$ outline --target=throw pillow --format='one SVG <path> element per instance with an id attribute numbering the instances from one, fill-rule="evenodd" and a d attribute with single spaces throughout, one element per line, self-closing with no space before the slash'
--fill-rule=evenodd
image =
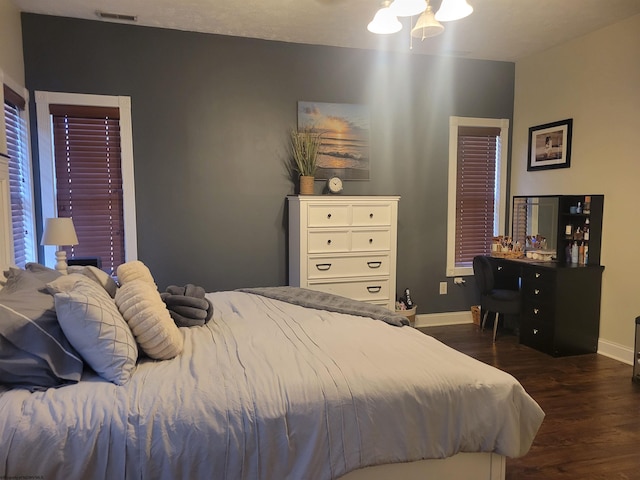
<path id="1" fill-rule="evenodd" d="M 117 269 L 117 275 L 120 286 L 135 280 L 142 280 L 152 285 L 157 289 L 154 279 L 148 267 L 143 262 L 136 260 L 119 265 Z"/>
<path id="2" fill-rule="evenodd" d="M 128 382 L 134 370 L 138 356 L 137 344 L 129 327 L 121 315 L 114 301 L 99 284 L 83 275 L 71 274 L 49 283 L 48 287 L 55 292 L 55 305 L 59 323 L 71 343 L 95 372 L 107 380 L 118 385 L 122 385 Z"/>
<path id="3" fill-rule="evenodd" d="M 107 292 L 111 298 L 115 298 L 115 294 L 117 290 L 118 286 L 115 281 L 110 275 L 96 267 L 88 265 L 89 266 L 69 266 L 68 269 L 69 274 L 74 273 L 79 273 L 94 281 L 103 287 Z"/>
<path id="4" fill-rule="evenodd" d="M 141 349 L 150 357 L 156 359 L 170 359 L 182 352 L 184 339 L 183 335 L 173 321 L 155 286 L 143 280 L 137 279 L 123 285 L 117 291 L 115 300 L 119 310 L 131 329 Z"/>
<path id="5" fill-rule="evenodd" d="M 79 381 L 83 370 L 83 362 L 80 356 L 70 344 L 57 320 L 53 296 L 48 292 L 44 278 L 54 279 L 60 276 L 58 272 L 48 269 L 35 271 L 12 268 L 8 271 L 6 284 L 0 293 L 0 383 L 13 387 L 21 387 L 33 391 L 55 387 Z"/>

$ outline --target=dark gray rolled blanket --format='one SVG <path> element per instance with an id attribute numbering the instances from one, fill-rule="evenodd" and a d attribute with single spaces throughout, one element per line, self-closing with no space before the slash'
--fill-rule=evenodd
<path id="1" fill-rule="evenodd" d="M 204 288 L 190 284 L 183 287 L 172 285 L 168 286 L 166 291 L 160 294 L 167 307 L 171 316 L 178 327 L 184 327 L 201 326 L 208 322 L 212 316 L 213 312 L 213 307 L 210 301 L 205 298 L 205 293 Z"/>

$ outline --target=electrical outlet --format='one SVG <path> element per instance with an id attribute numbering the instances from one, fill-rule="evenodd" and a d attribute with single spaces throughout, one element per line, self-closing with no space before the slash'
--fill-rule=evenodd
<path id="1" fill-rule="evenodd" d="M 439 292 L 442 296 L 443 295 L 447 294 L 447 282 L 440 282 L 439 287 Z"/>

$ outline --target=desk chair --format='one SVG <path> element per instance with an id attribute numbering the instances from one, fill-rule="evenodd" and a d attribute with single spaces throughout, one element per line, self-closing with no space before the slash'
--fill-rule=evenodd
<path id="1" fill-rule="evenodd" d="M 521 311 L 521 296 L 520 291 L 514 290 L 494 289 L 494 279 L 493 268 L 488 258 L 484 256 L 476 256 L 473 260 L 473 265 L 474 277 L 481 296 L 481 307 L 484 312 L 481 328 L 483 331 L 489 311 L 495 313 L 493 332 L 493 342 L 495 342 L 499 317 L 499 314 L 519 314 Z"/>

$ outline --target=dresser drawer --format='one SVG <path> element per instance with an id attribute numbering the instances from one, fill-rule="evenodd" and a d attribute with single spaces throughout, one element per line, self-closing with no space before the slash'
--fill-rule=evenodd
<path id="1" fill-rule="evenodd" d="M 344 252 L 349 251 L 350 245 L 350 235 L 349 231 L 330 231 L 321 230 L 317 231 L 310 231 L 308 234 L 308 253 L 321 253 Z"/>
<path id="2" fill-rule="evenodd" d="M 389 230 L 354 230 L 352 233 L 352 251 L 362 251 L 385 250 L 389 250 L 391 242 L 391 234 Z"/>
<path id="3" fill-rule="evenodd" d="M 389 255 L 371 255 L 367 256 L 322 257 L 308 258 L 308 279 L 313 279 L 339 277 L 360 277 L 376 275 L 386 276 L 389 275 Z"/>
<path id="4" fill-rule="evenodd" d="M 391 205 L 387 204 L 381 205 L 355 205 L 352 207 L 353 217 L 352 225 L 357 226 L 387 226 L 391 224 Z"/>
<path id="5" fill-rule="evenodd" d="M 522 286 L 522 293 L 524 298 L 533 306 L 538 306 L 543 305 L 551 307 L 554 303 L 556 295 L 556 290 L 554 285 L 549 282 L 539 282 L 523 281 Z"/>
<path id="6" fill-rule="evenodd" d="M 545 283 L 549 285 L 553 288 L 555 284 L 556 277 L 556 273 L 550 269 L 543 268 L 539 268 L 534 266 L 529 266 L 523 269 L 522 276 L 523 282 L 528 283 L 531 285 L 535 285 L 541 283 Z"/>
<path id="7" fill-rule="evenodd" d="M 340 205 L 308 205 L 308 227 L 314 227 L 349 226 L 349 206 L 342 204 Z"/>
<path id="8" fill-rule="evenodd" d="M 366 302 L 380 300 L 387 300 L 390 298 L 389 293 L 389 279 L 376 279 L 374 280 L 367 280 L 318 283 L 314 282 L 309 282 L 309 288 L 316 290 L 334 294 Z"/>
<path id="9" fill-rule="evenodd" d="M 553 355 L 554 341 L 554 333 L 553 324 L 545 322 L 541 322 L 523 321 L 520 330 L 520 343 L 521 343 L 530 347 Z"/>
<path id="10" fill-rule="evenodd" d="M 522 313 L 523 321 L 536 322 L 536 323 L 543 322 L 554 323 L 555 311 L 554 305 L 540 302 L 531 301 L 525 297 Z"/>

